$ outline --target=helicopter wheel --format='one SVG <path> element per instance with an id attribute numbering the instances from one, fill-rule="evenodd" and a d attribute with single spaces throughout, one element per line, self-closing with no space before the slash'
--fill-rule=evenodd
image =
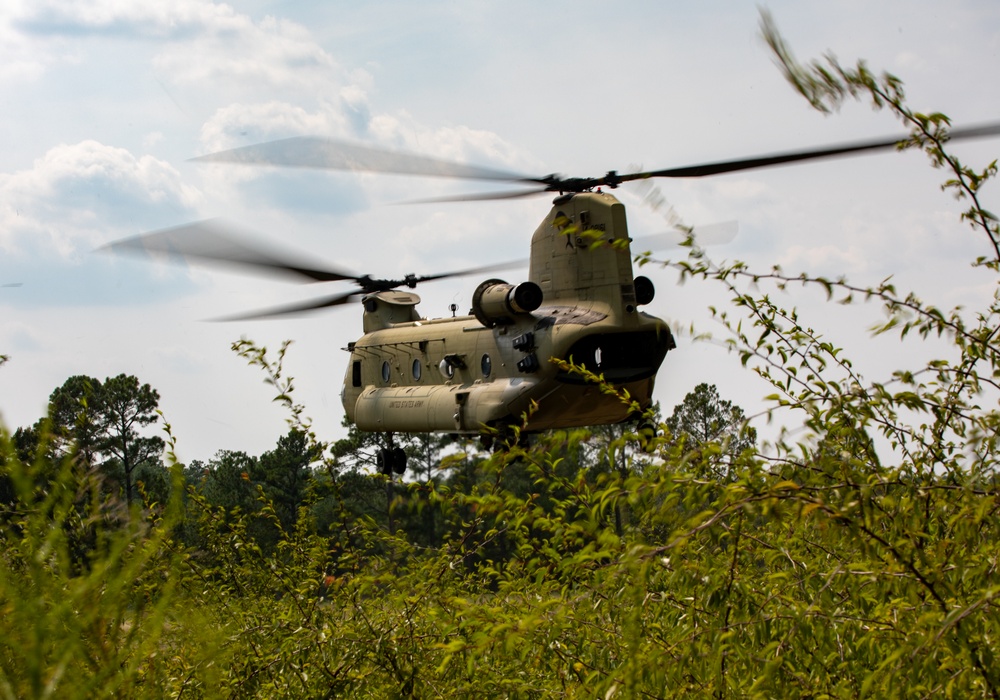
<path id="1" fill-rule="evenodd" d="M 397 474 L 401 475 L 405 472 L 407 464 L 407 456 L 404 450 L 400 447 L 396 447 L 392 449 L 390 462 L 392 471 Z"/>
<path id="2" fill-rule="evenodd" d="M 405 472 L 407 464 L 407 456 L 404 450 L 400 447 L 391 447 L 387 448 L 380 448 L 376 455 L 376 465 L 379 473 L 390 477 L 393 473 L 401 475 Z"/>
<path id="3" fill-rule="evenodd" d="M 376 466 L 379 473 L 391 477 L 393 473 L 401 475 L 405 472 L 407 464 L 407 456 L 404 450 L 400 447 L 394 445 L 393 434 L 391 431 L 383 434 L 385 441 L 385 447 L 379 448 L 375 456 Z"/>

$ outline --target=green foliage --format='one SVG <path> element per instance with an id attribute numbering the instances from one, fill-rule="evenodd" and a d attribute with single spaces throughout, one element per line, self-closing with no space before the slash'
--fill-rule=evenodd
<path id="1" fill-rule="evenodd" d="M 726 442 L 736 455 L 754 446 L 757 431 L 745 425 L 746 421 L 743 410 L 729 401 L 721 399 L 715 386 L 702 383 L 695 387 L 674 410 L 665 423 L 675 437 L 684 436 L 697 445 Z"/>
<path id="2" fill-rule="evenodd" d="M 0 641 L 0 698 L 80 698 L 100 696 L 159 697 L 156 686 L 167 680 L 161 657 L 170 651 L 166 631 L 174 621 L 176 559 L 167 550 L 169 527 L 180 517 L 176 501 L 162 509 L 162 516 L 130 522 L 103 499 L 97 474 L 72 458 L 61 458 L 57 464 L 27 464 L 19 458 L 8 434 L 0 431 L 0 462 L 4 477 L 12 487 L 11 497 L 0 506 Z"/>
<path id="3" fill-rule="evenodd" d="M 265 496 L 273 504 L 284 527 L 292 527 L 296 520 L 298 508 L 303 504 L 311 479 L 310 465 L 318 458 L 319 447 L 308 443 L 306 434 L 293 429 L 279 439 L 275 449 L 261 455 L 252 473 L 254 480 L 261 483 Z"/>
<path id="4" fill-rule="evenodd" d="M 140 435 L 139 430 L 158 421 L 159 392 L 130 375 L 121 374 L 103 381 L 82 375 L 70 377 L 50 395 L 48 416 L 17 437 L 23 459 L 29 459 L 24 450 L 44 446 L 50 461 L 70 457 L 89 467 L 100 466 L 105 475 L 120 484 L 128 506 L 136 500 L 136 473 L 141 467 L 146 466 L 146 478 L 164 484 L 165 476 L 148 467 L 158 464 L 165 444 L 160 437 Z"/>
<path id="5" fill-rule="evenodd" d="M 137 429 L 155 423 L 158 419 L 157 409 L 159 398 L 159 393 L 148 384 L 141 385 L 135 376 L 120 374 L 97 385 L 95 394 L 97 406 L 96 413 L 99 438 L 97 446 L 123 474 L 124 490 L 127 504 L 131 505 L 134 499 L 134 472 L 140 465 L 159 458 L 164 446 L 163 440 L 157 436 L 141 436 Z"/>
<path id="6" fill-rule="evenodd" d="M 356 432 L 334 445 L 317 439 L 282 367 L 287 345 L 275 357 L 246 339 L 234 347 L 262 372 L 290 413 L 289 432 L 264 456 L 222 452 L 207 464 L 172 467 L 169 488 L 146 488 L 146 509 L 131 519 L 105 499 L 87 456 L 87 413 L 52 422 L 79 432 L 23 431 L 17 442 L 0 432 L 3 546 L 0 551 L 0 693 L 5 697 L 434 697 L 999 697 L 1000 693 L 998 446 L 1000 431 L 1000 296 L 971 311 L 942 311 L 884 282 L 873 286 L 712 263 L 696 247 L 676 270 L 727 288 L 733 303 L 716 311 L 744 365 L 772 384 L 774 408 L 799 432 L 758 448 L 739 408 L 719 398 L 715 387 L 700 385 L 657 428 L 564 431 L 529 442 L 516 430 L 505 447 L 486 459 L 466 446 L 410 443 L 426 462 L 404 481 L 371 470 L 374 442 Z M 855 95 L 892 110 L 915 128 L 911 141 L 951 174 L 973 207 L 966 217 L 993 248 L 996 226 L 977 200 L 993 172 L 969 170 L 944 151 L 946 119 L 908 113 L 899 80 L 833 64 L 795 64 L 770 23 L 764 30 L 794 84 L 823 109 Z M 791 283 L 820 288 L 834 303 L 877 298 L 888 317 L 874 332 L 900 331 L 900 351 L 933 335 L 944 355 L 876 382 L 864 381 L 845 352 L 774 300 Z M 564 364 L 636 410 L 634 400 L 583 368 Z M 996 272 L 1000 256 L 973 262 Z"/>

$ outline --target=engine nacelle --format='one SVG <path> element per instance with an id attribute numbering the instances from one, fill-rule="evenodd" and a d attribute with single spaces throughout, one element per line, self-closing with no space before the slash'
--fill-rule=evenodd
<path id="1" fill-rule="evenodd" d="M 480 284 L 474 292 L 472 302 L 472 313 L 486 328 L 512 323 L 517 314 L 529 313 L 540 307 L 543 295 L 540 286 L 533 282 L 525 282 L 515 286 L 498 279 L 489 279 Z"/>

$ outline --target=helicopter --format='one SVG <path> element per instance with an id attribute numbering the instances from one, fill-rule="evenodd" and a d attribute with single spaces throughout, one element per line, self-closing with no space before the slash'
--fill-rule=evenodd
<path id="1" fill-rule="evenodd" d="M 393 433 L 441 433 L 480 437 L 485 446 L 514 433 L 619 423 L 639 419 L 652 402 L 656 373 L 676 342 L 667 322 L 642 310 L 655 298 L 655 287 L 648 277 L 634 275 L 632 245 L 623 204 L 609 191 L 636 180 L 701 177 L 894 148 L 909 137 L 888 138 L 667 169 L 620 174 L 614 170 L 595 178 L 534 177 L 317 137 L 300 136 L 199 156 L 197 162 L 363 171 L 497 181 L 523 185 L 517 190 L 423 200 L 435 202 L 506 199 L 546 194 L 553 196 L 551 208 L 531 237 L 528 279 L 514 284 L 490 275 L 475 288 L 467 314 L 440 318 L 424 318 L 415 309 L 421 298 L 411 290 L 420 284 L 452 277 L 492 273 L 515 264 L 504 263 L 426 276 L 411 274 L 399 279 L 379 279 L 326 266 L 238 237 L 218 221 L 205 221 L 143 234 L 104 246 L 113 252 L 157 252 L 192 260 L 281 272 L 314 282 L 353 282 L 349 290 L 303 303 L 234 316 L 226 320 L 274 317 L 341 306 L 360 298 L 364 334 L 345 348 L 349 356 L 341 397 L 347 418 L 361 430 L 385 434 L 385 445 L 376 456 L 379 470 L 385 474 L 405 472 L 406 454 L 392 442 Z M 1000 135 L 1000 122 L 948 131 L 951 140 Z M 581 367 L 630 397 L 626 403 L 572 367 Z"/>

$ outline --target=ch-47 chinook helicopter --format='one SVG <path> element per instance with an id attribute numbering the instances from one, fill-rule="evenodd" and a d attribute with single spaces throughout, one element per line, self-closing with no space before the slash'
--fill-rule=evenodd
<path id="1" fill-rule="evenodd" d="M 355 288 L 310 302 L 234 317 L 240 319 L 270 317 L 342 305 L 361 297 L 364 335 L 348 345 L 349 360 L 341 398 L 348 418 L 361 430 L 385 433 L 387 446 L 377 457 L 383 473 L 405 470 L 405 454 L 391 442 L 394 432 L 434 432 L 481 435 L 486 442 L 523 422 L 528 431 L 616 423 L 635 418 L 634 410 L 590 382 L 550 362 L 550 358 L 573 360 L 628 393 L 641 410 L 651 405 L 656 372 L 675 342 L 667 323 L 640 310 L 655 296 L 651 280 L 634 274 L 625 207 L 608 191 L 626 182 L 654 178 L 699 177 L 896 147 L 903 137 L 676 168 L 626 174 L 611 172 L 596 178 L 531 177 L 312 137 L 297 137 L 202 156 L 195 161 L 366 171 L 501 181 L 532 186 L 513 191 L 435 200 L 505 199 L 552 192 L 552 208 L 532 236 L 528 279 L 516 285 L 490 276 L 475 289 L 468 315 L 423 319 L 415 309 L 420 297 L 408 290 L 422 283 L 456 276 L 494 272 L 500 265 L 426 276 L 408 275 L 400 280 L 384 280 L 328 268 L 234 238 L 216 222 L 203 222 L 141 235 L 107 246 L 113 251 L 157 251 L 210 262 L 224 262 L 293 274 L 314 281 L 350 281 Z M 949 131 L 951 140 L 1000 135 L 1000 123 Z"/>

